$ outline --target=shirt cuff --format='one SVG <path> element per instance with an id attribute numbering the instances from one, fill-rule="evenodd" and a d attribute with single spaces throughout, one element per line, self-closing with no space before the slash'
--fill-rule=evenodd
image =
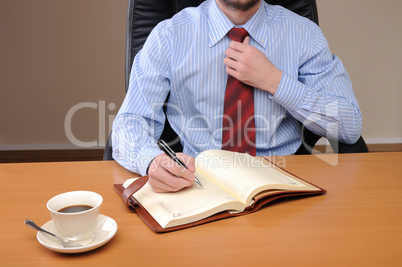
<path id="1" fill-rule="evenodd" d="M 146 149 L 142 150 L 139 154 L 138 161 L 138 170 L 139 174 L 143 176 L 146 175 L 146 172 L 149 165 L 154 158 L 160 154 L 163 153 L 160 149 L 154 148 L 148 148 L 150 149 Z"/>
<path id="2" fill-rule="evenodd" d="M 305 85 L 285 73 L 283 73 L 281 81 L 275 94 L 270 98 L 281 105 L 287 109 L 291 110 L 295 109 L 303 98 L 306 92 L 306 88 Z"/>

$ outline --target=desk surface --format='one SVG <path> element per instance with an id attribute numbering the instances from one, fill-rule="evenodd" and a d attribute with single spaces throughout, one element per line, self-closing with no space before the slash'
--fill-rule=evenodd
<path id="1" fill-rule="evenodd" d="M 326 195 L 274 202 L 253 214 L 219 221 L 171 233 L 157 234 L 152 231 L 134 214 L 123 205 L 112 185 L 135 176 L 114 162 L 25 163 L 21 164 L 0 164 L 1 234 L 0 251 L 1 265 L 8 266 L 60 266 L 77 264 L 83 266 L 166 265 L 194 265 L 245 266 L 274 264 L 287 265 L 356 265 L 393 266 L 402 264 L 402 152 L 382 153 L 327 155 L 320 159 L 315 156 L 289 156 L 272 158 L 275 162 L 299 176 L 328 190 Z M 108 244 L 94 251 L 72 255 L 53 252 L 41 246 L 36 239 L 36 232 L 24 225 L 24 219 L 29 218 L 41 225 L 50 220 L 50 215 L 46 208 L 46 201 L 55 195 L 69 190 L 89 190 L 99 192 L 105 198 L 100 212 L 115 219 L 119 228 L 117 234 Z M 330 160 L 335 166 L 329 165 Z"/>

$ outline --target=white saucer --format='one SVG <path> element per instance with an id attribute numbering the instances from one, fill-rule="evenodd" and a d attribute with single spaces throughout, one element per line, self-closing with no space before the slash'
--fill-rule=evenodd
<path id="1" fill-rule="evenodd" d="M 117 225 L 116 221 L 109 217 L 104 215 L 99 214 L 99 223 L 93 235 L 94 237 L 93 241 L 89 244 L 81 247 L 65 248 L 61 246 L 59 242 L 55 239 L 49 235 L 41 232 L 37 232 L 37 238 L 40 244 L 49 249 L 53 251 L 64 253 L 79 253 L 88 251 L 93 250 L 105 244 L 112 239 L 117 231 Z M 42 226 L 42 228 L 59 236 L 61 236 L 56 229 L 52 220 L 51 220 Z"/>

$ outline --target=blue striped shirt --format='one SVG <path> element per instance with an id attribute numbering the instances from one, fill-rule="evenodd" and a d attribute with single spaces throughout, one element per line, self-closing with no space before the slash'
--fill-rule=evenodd
<path id="1" fill-rule="evenodd" d="M 223 13 L 216 4 L 215 0 L 204 1 L 198 8 L 187 8 L 173 17 L 158 24 L 150 34 L 143 48 L 135 58 L 131 73 L 129 90 L 114 122 L 112 138 L 114 159 L 128 169 L 144 175 L 150 161 L 161 152 L 155 144 L 162 132 L 166 118 L 161 107 L 170 91 L 170 95 L 166 115 L 172 127 L 180 136 L 184 153 L 195 157 L 201 152 L 208 149 L 220 149 L 222 145 L 222 116 L 227 74 L 223 63 L 230 40 L 227 33 L 234 25 Z M 348 75 L 339 59 L 330 53 L 327 42 L 316 24 L 281 7 L 269 5 L 262 1 L 260 8 L 246 24 L 242 25 L 250 34 L 250 44 L 264 53 L 267 57 L 283 74 L 278 90 L 274 95 L 259 89 L 254 89 L 257 156 L 266 155 L 282 155 L 293 154 L 301 145 L 300 121 L 316 134 L 333 137 L 347 143 L 355 143 L 361 132 L 362 118 Z"/>

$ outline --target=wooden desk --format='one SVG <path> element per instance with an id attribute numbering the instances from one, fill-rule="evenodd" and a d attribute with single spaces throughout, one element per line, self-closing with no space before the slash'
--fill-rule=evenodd
<path id="1" fill-rule="evenodd" d="M 338 164 L 334 167 L 314 156 L 296 156 L 278 157 L 274 159 L 279 164 L 285 165 L 288 170 L 328 190 L 326 195 L 276 202 L 253 214 L 219 221 L 200 226 L 166 234 L 155 234 L 134 214 L 124 207 L 111 185 L 134 176 L 114 162 L 31 163 L 19 164 L 0 164 L 1 234 L 0 250 L 1 266 L 139 266 L 148 265 L 169 266 L 173 265 L 188 266 L 208 265 L 213 266 L 266 266 L 270 265 L 315 266 L 402 266 L 402 152 L 340 155 Z M 72 190 L 91 190 L 100 193 L 105 199 L 100 212 L 117 220 L 119 229 L 116 235 L 108 244 L 94 251 L 74 255 L 55 253 L 41 246 L 36 239 L 36 232 L 24 225 L 24 219 L 29 218 L 41 225 L 50 220 L 50 215 L 45 206 L 48 199 L 57 194 Z M 332 155 L 323 158 L 328 161 Z"/>

